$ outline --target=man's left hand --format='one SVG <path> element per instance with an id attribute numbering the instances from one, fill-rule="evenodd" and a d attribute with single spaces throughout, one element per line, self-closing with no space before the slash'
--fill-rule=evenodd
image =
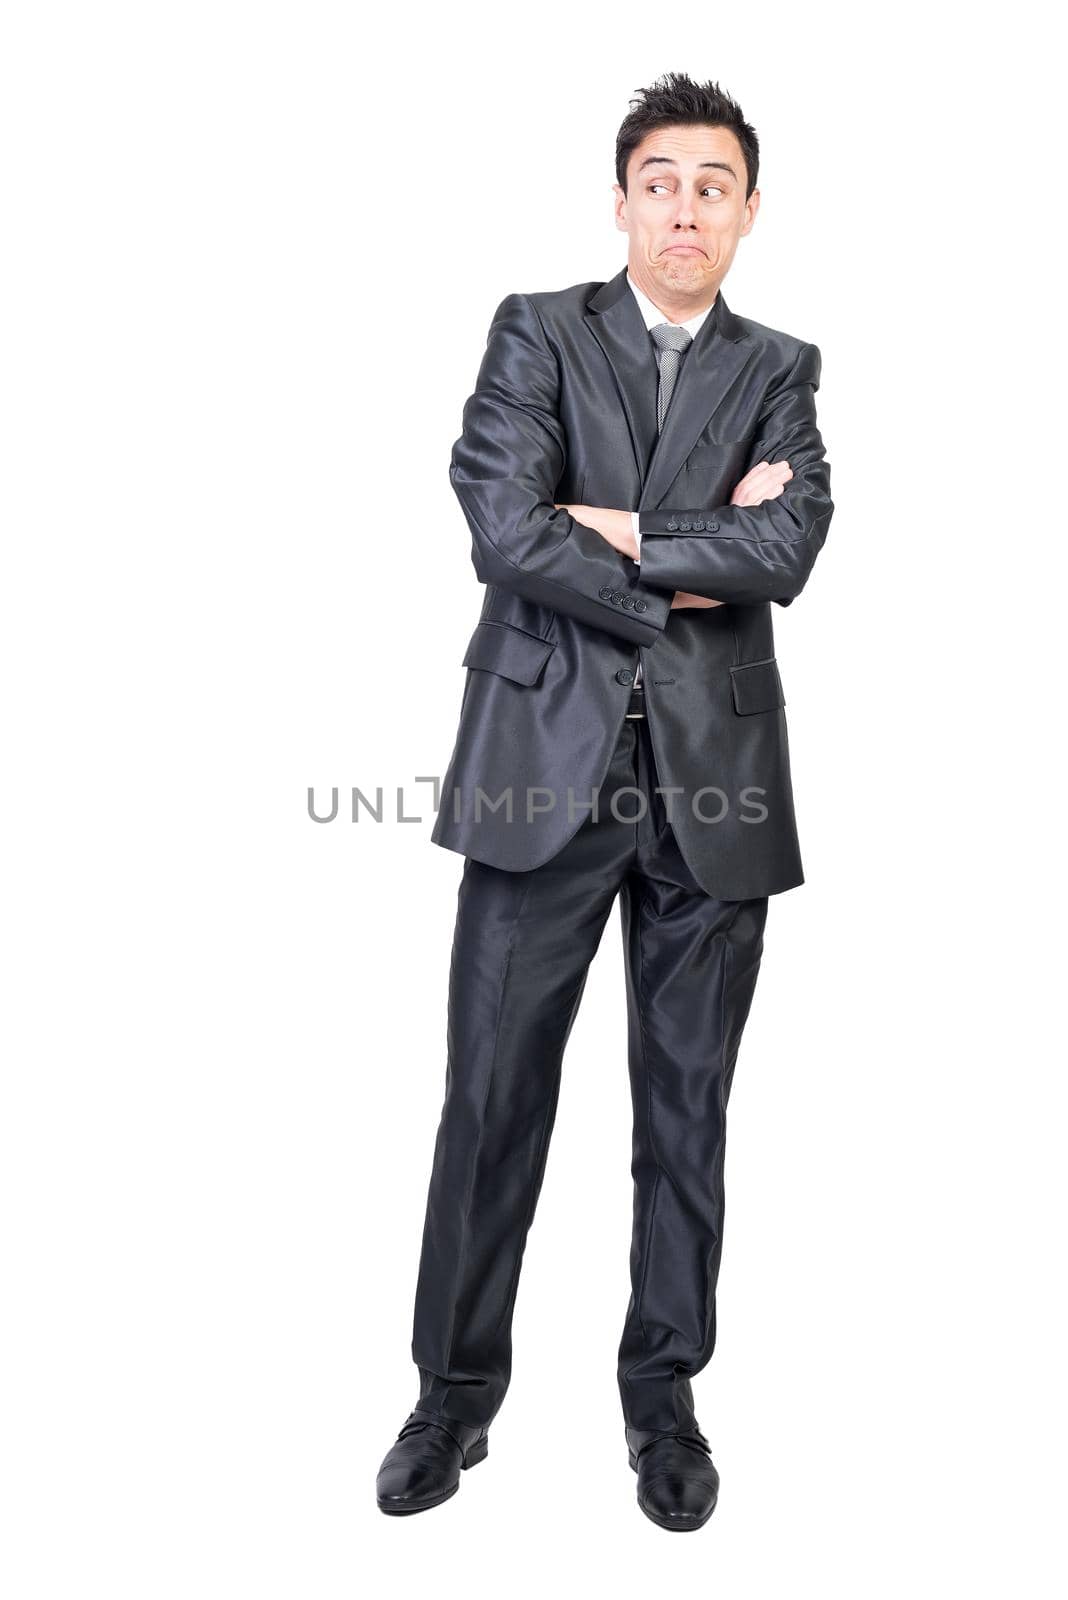
<path id="1" fill-rule="evenodd" d="M 556 505 L 555 509 L 564 509 L 577 521 L 592 528 L 620 553 L 637 562 L 639 555 L 638 542 L 633 533 L 630 512 L 578 504 Z"/>

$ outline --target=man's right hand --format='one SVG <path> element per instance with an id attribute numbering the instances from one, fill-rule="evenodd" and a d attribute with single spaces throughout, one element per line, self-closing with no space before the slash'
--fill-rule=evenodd
<path id="1" fill-rule="evenodd" d="M 786 483 L 793 475 L 789 462 L 785 459 L 772 463 L 760 461 L 737 483 L 729 504 L 751 507 L 759 504 L 768 499 L 778 498 L 782 493 Z"/>
<path id="2" fill-rule="evenodd" d="M 748 506 L 760 504 L 765 500 L 776 498 L 782 493 L 786 483 L 793 475 L 788 461 L 781 460 L 774 463 L 760 462 L 743 477 L 733 491 L 730 504 Z M 725 602 L 676 590 L 670 609 L 691 608 L 708 608 L 721 605 Z"/>

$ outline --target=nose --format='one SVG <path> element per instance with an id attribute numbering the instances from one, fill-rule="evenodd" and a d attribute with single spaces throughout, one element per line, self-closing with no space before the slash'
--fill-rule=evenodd
<path id="1" fill-rule="evenodd" d="M 688 193 L 684 192 L 680 195 L 674 223 L 674 228 L 696 228 L 696 218 L 693 199 Z"/>

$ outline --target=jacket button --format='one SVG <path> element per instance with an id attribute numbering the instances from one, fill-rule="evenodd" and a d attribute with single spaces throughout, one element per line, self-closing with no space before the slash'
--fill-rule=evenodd
<path id="1" fill-rule="evenodd" d="M 718 523 L 713 522 L 708 525 L 708 531 L 714 532 L 718 531 L 719 527 Z"/>
<path id="2" fill-rule="evenodd" d="M 691 525 L 689 521 L 684 521 L 679 524 L 679 529 L 682 531 L 691 531 Z"/>
<path id="3" fill-rule="evenodd" d="M 631 597 L 626 594 L 621 595 L 620 603 L 623 609 L 627 609 L 633 604 Z"/>
<path id="4" fill-rule="evenodd" d="M 611 600 L 613 593 L 612 589 L 608 586 L 603 586 L 598 590 L 599 597 L 605 600 Z"/>
<path id="5" fill-rule="evenodd" d="M 640 598 L 634 600 L 633 609 L 637 612 L 644 612 L 648 607 L 647 602 Z"/>
<path id="6" fill-rule="evenodd" d="M 701 532 L 705 530 L 705 524 L 703 520 L 697 520 L 692 525 L 693 531 Z"/>
<path id="7" fill-rule="evenodd" d="M 629 685 L 633 682 L 635 674 L 632 669 L 621 668 L 615 674 L 617 682 L 623 685 Z"/>
<path id="8" fill-rule="evenodd" d="M 678 531 L 679 524 L 674 519 L 666 523 L 666 530 L 670 532 Z"/>

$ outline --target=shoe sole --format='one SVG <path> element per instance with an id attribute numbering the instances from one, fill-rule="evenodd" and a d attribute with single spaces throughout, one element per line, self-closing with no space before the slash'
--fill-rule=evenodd
<path id="1" fill-rule="evenodd" d="M 399 1500 L 392 1502 L 377 1499 L 378 1509 L 388 1515 L 409 1515 L 432 1509 L 448 1500 L 457 1492 L 459 1485 L 458 1481 L 447 1490 L 433 1499 L 407 1504 Z M 473 1444 L 461 1465 L 461 1472 L 487 1458 L 488 1451 L 488 1437 Z"/>
<path id="2" fill-rule="evenodd" d="M 677 1518 L 664 1518 L 651 1511 L 638 1499 L 637 1503 L 644 1515 L 658 1526 L 668 1531 L 694 1531 L 704 1526 L 715 1511 L 719 1496 L 702 1518 L 685 1520 Z M 637 1458 L 628 1451 L 629 1464 L 637 1474 L 638 1469 Z"/>

